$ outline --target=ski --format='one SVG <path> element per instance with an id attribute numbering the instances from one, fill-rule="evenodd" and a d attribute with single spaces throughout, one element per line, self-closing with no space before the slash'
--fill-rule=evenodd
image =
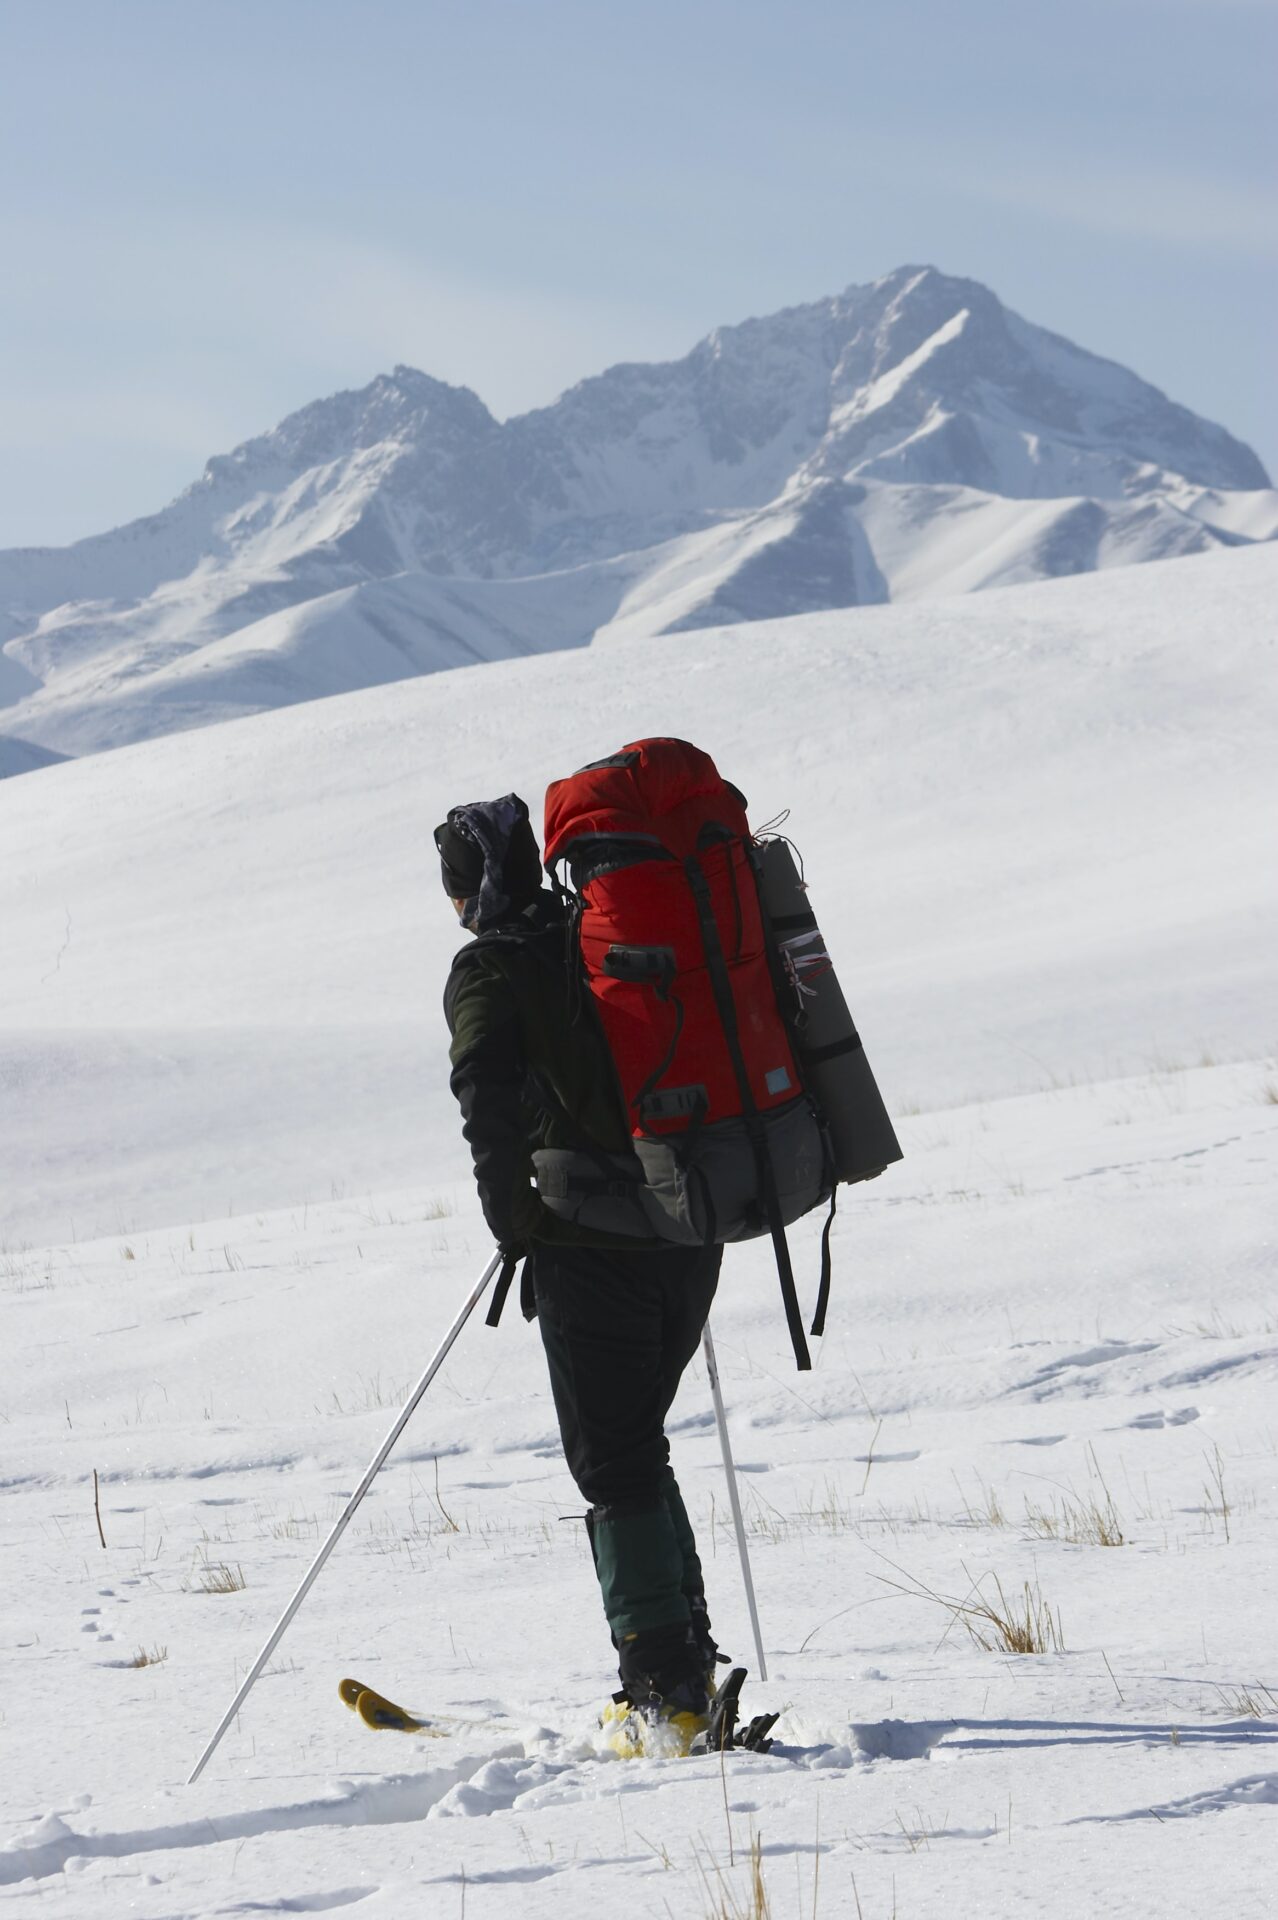
<path id="1" fill-rule="evenodd" d="M 733 1750 L 766 1753 L 772 1747 L 771 1732 L 779 1713 L 757 1714 L 741 1729 L 738 1725 L 740 1695 L 747 1669 L 739 1667 L 730 1670 L 710 1700 L 706 1725 L 689 1738 L 690 1729 L 660 1722 L 655 1730 L 631 1710 L 619 1714 L 615 1701 L 600 1723 L 605 1726 L 613 1722 L 608 1744 L 621 1757 L 675 1757 Z M 355 1678 L 342 1678 L 338 1689 L 340 1698 L 370 1729 L 414 1734 L 429 1738 L 445 1738 L 466 1722 L 433 1720 L 413 1713 Z M 664 1735 L 659 1756 L 645 1736 L 659 1730 Z"/>
<path id="2" fill-rule="evenodd" d="M 365 1725 L 376 1730 L 414 1733 L 430 1737 L 445 1737 L 449 1729 L 439 1723 L 411 1713 L 375 1690 L 354 1679 L 344 1677 L 339 1683 L 339 1694 L 344 1703 L 355 1712 Z"/>

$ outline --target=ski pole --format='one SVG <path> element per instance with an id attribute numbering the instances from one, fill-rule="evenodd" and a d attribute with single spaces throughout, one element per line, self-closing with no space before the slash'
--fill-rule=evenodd
<path id="1" fill-rule="evenodd" d="M 257 1658 L 188 1779 L 188 1786 L 196 1781 L 239 1710 L 383 1464 L 479 1300 L 502 1263 L 502 1253 L 497 1250 L 472 1289 L 331 1532 Z"/>
<path id="2" fill-rule="evenodd" d="M 759 1679 L 766 1682 L 768 1677 L 734 1465 L 711 1331 L 708 1319 L 703 1330 L 703 1350 L 711 1387 L 722 1458 L 727 1481 L 743 1581 L 758 1663 Z"/>

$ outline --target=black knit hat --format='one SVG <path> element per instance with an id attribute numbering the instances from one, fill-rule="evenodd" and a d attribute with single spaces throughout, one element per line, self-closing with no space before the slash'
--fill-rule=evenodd
<path id="1" fill-rule="evenodd" d="M 442 883 L 450 898 L 466 902 L 462 923 L 476 932 L 527 906 L 541 887 L 541 862 L 525 802 L 513 793 L 493 801 L 470 803 L 450 809 L 447 820 L 435 830 L 435 843 L 440 854 Z"/>

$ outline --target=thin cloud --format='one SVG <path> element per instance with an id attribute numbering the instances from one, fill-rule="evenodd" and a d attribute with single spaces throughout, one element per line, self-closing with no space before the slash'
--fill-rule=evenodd
<path id="1" fill-rule="evenodd" d="M 10 292 L 9 345 L 45 359 L 66 342 L 49 342 L 47 316 L 91 299 L 95 314 L 93 361 L 98 381 L 111 363 L 131 369 L 119 392 L 146 386 L 146 369 L 162 360 L 166 389 L 189 368 L 216 384 L 259 385 L 263 361 L 305 373 L 307 398 L 320 386 L 358 383 L 399 360 L 413 363 L 441 379 L 472 386 L 499 415 L 550 402 L 568 385 L 612 359 L 686 350 L 693 342 L 673 335 L 670 318 L 627 293 L 624 301 L 508 285 L 424 264 L 409 253 L 344 232 L 238 219 L 195 219 L 181 231 L 159 223 L 101 236 L 87 224 L 61 232 L 57 258 L 51 258 L 44 238 L 8 220 L 4 245 L 9 259 L 38 256 L 40 287 Z"/>
<path id="2" fill-rule="evenodd" d="M 1123 167 L 1092 166 L 1072 167 L 1068 174 L 1022 166 L 1013 171 L 950 171 L 949 184 L 995 204 L 1038 212 L 1094 232 L 1166 242 L 1192 248 L 1209 248 L 1266 261 L 1278 260 L 1278 229 L 1272 197 L 1256 188 L 1225 185 L 1165 172 L 1142 174 Z"/>

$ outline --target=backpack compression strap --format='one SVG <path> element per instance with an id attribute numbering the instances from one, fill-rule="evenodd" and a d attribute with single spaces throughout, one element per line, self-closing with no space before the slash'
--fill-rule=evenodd
<path id="1" fill-rule="evenodd" d="M 682 862 L 697 908 L 707 967 L 740 1093 L 745 1123 L 755 1158 L 777 1265 L 784 1308 L 798 1370 L 811 1370 L 811 1360 L 805 1337 L 772 1162 L 741 1047 L 736 1007 L 705 872 L 696 855 L 690 855 Z"/>
<path id="2" fill-rule="evenodd" d="M 832 1268 L 830 1240 L 836 1212 L 837 1194 L 837 1181 L 832 1184 L 829 1208 L 822 1234 L 821 1268 L 817 1303 L 810 1331 L 813 1336 L 823 1336 L 831 1284 Z"/>

